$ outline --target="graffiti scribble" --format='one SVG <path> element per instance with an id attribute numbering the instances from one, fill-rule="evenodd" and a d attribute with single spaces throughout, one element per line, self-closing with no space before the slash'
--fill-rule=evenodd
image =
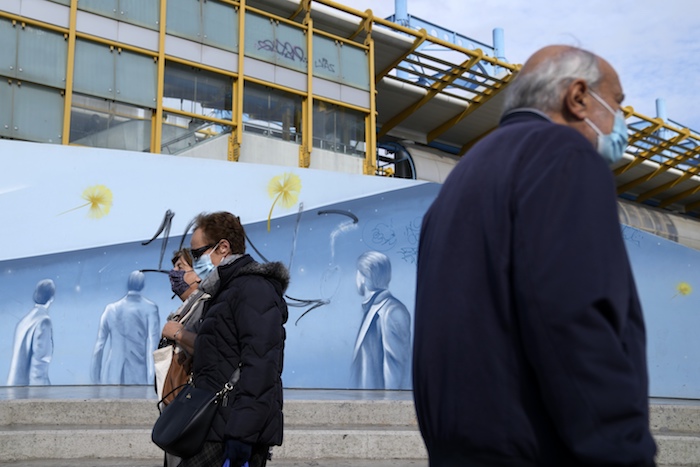
<path id="1" fill-rule="evenodd" d="M 407 240 L 409 244 L 416 245 L 418 244 L 420 231 L 422 220 L 422 218 L 415 218 L 405 229 L 405 235 Z"/>
<path id="2" fill-rule="evenodd" d="M 636 229 L 623 225 L 622 228 L 623 237 L 625 241 L 635 244 L 637 246 L 641 246 L 642 238 L 643 238 L 640 232 Z"/>
<path id="3" fill-rule="evenodd" d="M 400 249 L 399 248 L 399 253 L 404 261 L 410 264 L 416 264 L 417 260 L 418 249 L 414 247 L 405 247 Z"/>
<path id="4" fill-rule="evenodd" d="M 314 65 L 316 68 L 325 69 L 331 72 L 331 73 L 335 73 L 335 65 L 331 63 L 325 58 L 323 58 L 315 60 Z"/>
<path id="5" fill-rule="evenodd" d="M 371 239 L 373 244 L 378 245 L 384 247 L 393 247 L 397 241 L 397 237 L 395 232 L 392 226 L 382 223 L 375 226 L 372 230 L 372 234 Z"/>
<path id="6" fill-rule="evenodd" d="M 270 51 L 284 58 L 294 61 L 298 61 L 304 63 L 308 62 L 304 52 L 304 51 L 301 47 L 293 45 L 289 42 L 282 42 L 277 39 L 272 40 L 267 39 L 257 41 L 257 50 L 263 50 Z"/>

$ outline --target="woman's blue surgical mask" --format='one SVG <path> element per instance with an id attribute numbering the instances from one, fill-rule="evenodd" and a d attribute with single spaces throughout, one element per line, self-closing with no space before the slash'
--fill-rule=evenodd
<path id="1" fill-rule="evenodd" d="M 620 110 L 615 111 L 598 95 L 594 92 L 589 90 L 589 93 L 610 112 L 614 115 L 614 121 L 612 130 L 610 134 L 605 134 L 590 120 L 586 117 L 584 120 L 598 135 L 597 146 L 597 150 L 608 164 L 613 164 L 621 159 L 628 142 L 628 137 L 627 128 L 623 114 Z"/>
<path id="2" fill-rule="evenodd" d="M 210 254 L 203 254 L 198 258 L 194 261 L 193 268 L 198 277 L 203 280 L 210 275 L 215 268 L 214 264 L 212 263 Z M 214 251 L 218 245 L 218 244 L 213 247 Z"/>

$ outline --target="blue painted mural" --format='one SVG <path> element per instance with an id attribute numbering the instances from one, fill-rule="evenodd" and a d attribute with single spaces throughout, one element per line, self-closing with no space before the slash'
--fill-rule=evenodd
<path id="1" fill-rule="evenodd" d="M 290 307 L 283 383 L 290 388 L 337 388 L 410 389 L 410 353 L 418 237 L 423 214 L 439 191 L 438 184 L 299 169 L 106 150 L 0 141 L 0 212 L 6 224 L 0 235 L 0 317 L 6 325 L 0 328 L 0 385 L 153 384 L 152 354 L 167 316 L 182 303 L 172 294 L 167 274 L 172 253 L 182 245 L 189 245 L 190 223 L 198 213 L 225 210 L 237 214 L 246 228 L 248 252 L 258 260 L 281 261 L 290 268 L 291 282 L 286 297 Z M 654 396 L 700 398 L 700 365 L 694 332 L 700 319 L 697 292 L 700 252 L 629 227 L 622 226 L 645 312 L 648 334 L 651 392 Z M 392 339 L 376 339 L 379 332 Z"/>

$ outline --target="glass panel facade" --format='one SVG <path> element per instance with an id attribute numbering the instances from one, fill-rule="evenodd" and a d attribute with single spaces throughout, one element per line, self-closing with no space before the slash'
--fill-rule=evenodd
<path id="1" fill-rule="evenodd" d="M 313 39 L 314 52 L 313 57 L 313 75 L 326 79 L 365 90 L 370 90 L 369 59 L 365 50 L 346 43 L 340 43 L 327 37 L 316 34 Z"/>
<path id="2" fill-rule="evenodd" d="M 159 7 L 159 0 L 78 0 L 78 8 L 87 11 L 118 20 L 138 25 L 152 29 L 158 29 Z"/>
<path id="3" fill-rule="evenodd" d="M 202 40 L 200 35 L 201 25 L 200 1 L 196 0 L 167 0 L 166 23 L 166 33 L 192 40 L 198 42 Z"/>
<path id="4" fill-rule="evenodd" d="M 147 56 L 124 50 L 115 55 L 115 85 L 116 87 L 115 100 L 126 102 L 152 108 L 156 108 L 157 76 L 157 65 L 152 56 Z"/>
<path id="5" fill-rule="evenodd" d="M 79 39 L 76 42 L 75 58 L 74 81 L 74 91 L 112 99 L 114 98 L 114 58 L 109 46 Z"/>
<path id="6" fill-rule="evenodd" d="M 110 17 L 116 17 L 117 13 L 119 0 L 78 0 L 78 9 L 87 11 L 99 14 Z"/>
<path id="7" fill-rule="evenodd" d="M 13 93 L 14 85 L 6 83 L 0 83 L 0 136 L 10 138 L 13 136 Z"/>
<path id="8" fill-rule="evenodd" d="M 271 88 L 250 83 L 246 83 L 244 92 L 243 113 L 244 131 L 255 133 L 288 141 L 301 142 L 302 124 L 302 97 Z"/>
<path id="9" fill-rule="evenodd" d="M 27 25 L 23 30 L 19 30 L 19 45 L 17 57 L 18 65 L 18 78 L 61 88 L 65 87 L 66 64 L 68 45 L 63 34 Z"/>
<path id="10" fill-rule="evenodd" d="M 313 146 L 318 148 L 340 153 L 364 156 L 365 152 L 365 117 L 363 113 L 324 102 L 316 100 L 313 106 Z"/>
<path id="11" fill-rule="evenodd" d="M 319 35 L 314 35 L 313 40 L 313 75 L 336 82 L 341 82 L 341 69 L 339 59 L 340 53 L 336 41 L 327 37 Z"/>
<path id="12" fill-rule="evenodd" d="M 307 70 L 307 59 L 306 36 L 301 29 L 282 23 L 275 25 L 268 18 L 247 12 L 246 17 L 245 42 L 245 54 L 258 59 L 303 72 Z"/>
<path id="13" fill-rule="evenodd" d="M 345 44 L 340 49 L 340 64 L 341 62 L 342 83 L 365 90 L 370 90 L 369 56 L 366 50 Z"/>
<path id="14" fill-rule="evenodd" d="M 152 57 L 135 53 L 127 50 L 120 51 L 116 48 L 105 45 L 78 39 L 76 45 L 74 91 L 101 97 L 153 108 L 156 104 L 157 80 L 157 65 Z"/>
<path id="15" fill-rule="evenodd" d="M 204 33 L 204 43 L 216 47 L 232 51 L 238 51 L 238 15 L 233 5 L 212 1 L 211 0 L 202 4 L 202 25 Z"/>
<path id="16" fill-rule="evenodd" d="M 161 154 L 180 154 L 195 146 L 200 143 L 225 134 L 230 134 L 233 127 L 228 125 L 223 125 L 202 119 L 192 118 L 188 116 L 184 116 L 171 113 L 163 113 Z"/>
<path id="17" fill-rule="evenodd" d="M 0 18 L 0 48 L 0 75 L 11 77 L 16 77 L 17 43 L 18 40 L 16 27 L 12 25 L 12 21 L 4 18 Z"/>
<path id="18" fill-rule="evenodd" d="M 160 0 L 119 0 L 119 11 L 120 15 L 117 19 L 130 23 L 138 25 L 155 30 L 159 30 L 159 18 Z"/>
<path id="19" fill-rule="evenodd" d="M 31 141 L 60 144 L 63 125 L 63 117 L 64 99 L 59 90 L 24 82 L 21 86 L 13 85 L 12 88 L 14 93 L 13 102 L 13 133 L 12 137 Z"/>
<path id="20" fill-rule="evenodd" d="M 74 94 L 71 112 L 71 121 L 70 142 L 79 145 L 137 151 L 150 151 L 152 110 L 113 102 L 109 100 Z"/>
<path id="21" fill-rule="evenodd" d="M 168 62 L 165 69 L 164 106 L 170 108 L 197 114 L 214 117 L 221 119 L 231 119 L 233 78 L 224 75 L 220 75 L 180 64 Z"/>

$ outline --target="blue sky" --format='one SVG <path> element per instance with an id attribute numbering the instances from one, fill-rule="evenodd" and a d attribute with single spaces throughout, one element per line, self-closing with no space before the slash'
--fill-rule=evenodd
<path id="1" fill-rule="evenodd" d="M 693 0 L 668 0 L 664 2 L 649 0 L 559 0 L 490 0 L 477 2 L 470 0 L 408 0 L 408 11 L 411 15 L 434 23 L 484 43 L 492 44 L 492 30 L 499 27 L 504 29 L 506 59 L 511 63 L 522 63 L 534 52 L 543 46 L 558 43 L 578 46 L 589 50 L 608 60 L 617 70 L 627 97 L 624 104 L 649 117 L 656 117 L 656 98 L 664 98 L 668 117 L 700 134 L 700 27 L 700 2 Z M 338 0 L 360 11 L 371 9 L 376 16 L 386 17 L 394 13 L 395 0 Z"/>

